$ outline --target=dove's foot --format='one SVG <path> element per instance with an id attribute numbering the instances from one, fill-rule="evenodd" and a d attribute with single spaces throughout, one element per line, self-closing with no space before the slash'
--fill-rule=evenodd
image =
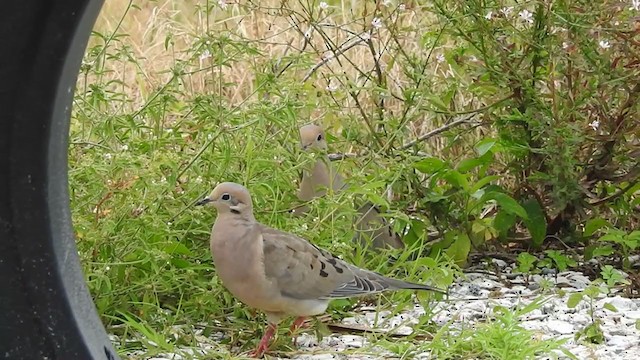
<path id="1" fill-rule="evenodd" d="M 296 333 L 300 328 L 305 329 L 309 327 L 309 325 L 305 322 L 306 318 L 306 317 L 301 316 L 296 318 L 290 328 L 291 335 L 293 338 L 293 343 L 294 347 L 297 347 L 297 338 Z"/>
<path id="2" fill-rule="evenodd" d="M 249 356 L 256 358 L 261 358 L 268 349 L 269 343 L 271 339 L 274 335 L 276 331 L 276 326 L 273 324 L 269 324 L 265 333 L 259 343 L 257 347 L 254 351 L 250 352 Z"/>

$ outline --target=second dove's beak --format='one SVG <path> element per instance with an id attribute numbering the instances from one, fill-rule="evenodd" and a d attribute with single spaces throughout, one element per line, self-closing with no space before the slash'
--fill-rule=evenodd
<path id="1" fill-rule="evenodd" d="M 195 203 L 195 206 L 201 206 L 211 202 L 213 201 L 209 198 L 205 198 Z"/>

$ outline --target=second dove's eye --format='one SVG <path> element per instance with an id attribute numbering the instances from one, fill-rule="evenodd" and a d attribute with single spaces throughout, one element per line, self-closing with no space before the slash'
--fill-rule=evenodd
<path id="1" fill-rule="evenodd" d="M 230 195 L 228 194 L 223 194 L 221 198 L 222 200 L 226 201 L 230 199 Z"/>

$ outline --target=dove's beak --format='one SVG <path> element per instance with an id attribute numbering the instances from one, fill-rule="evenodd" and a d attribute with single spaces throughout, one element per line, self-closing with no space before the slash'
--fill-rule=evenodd
<path id="1" fill-rule="evenodd" d="M 207 197 L 195 203 L 195 206 L 202 206 L 207 204 L 213 201 L 211 199 Z"/>

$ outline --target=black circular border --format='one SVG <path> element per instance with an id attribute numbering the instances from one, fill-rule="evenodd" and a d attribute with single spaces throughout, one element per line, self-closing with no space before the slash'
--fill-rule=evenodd
<path id="1" fill-rule="evenodd" d="M 67 169 L 67 154 L 70 114 L 76 79 L 88 38 L 102 4 L 102 0 L 22 0 L 4 2 L 0 11 L 0 359 L 118 359 L 100 321 L 85 283 L 73 235 L 69 204 Z"/>

